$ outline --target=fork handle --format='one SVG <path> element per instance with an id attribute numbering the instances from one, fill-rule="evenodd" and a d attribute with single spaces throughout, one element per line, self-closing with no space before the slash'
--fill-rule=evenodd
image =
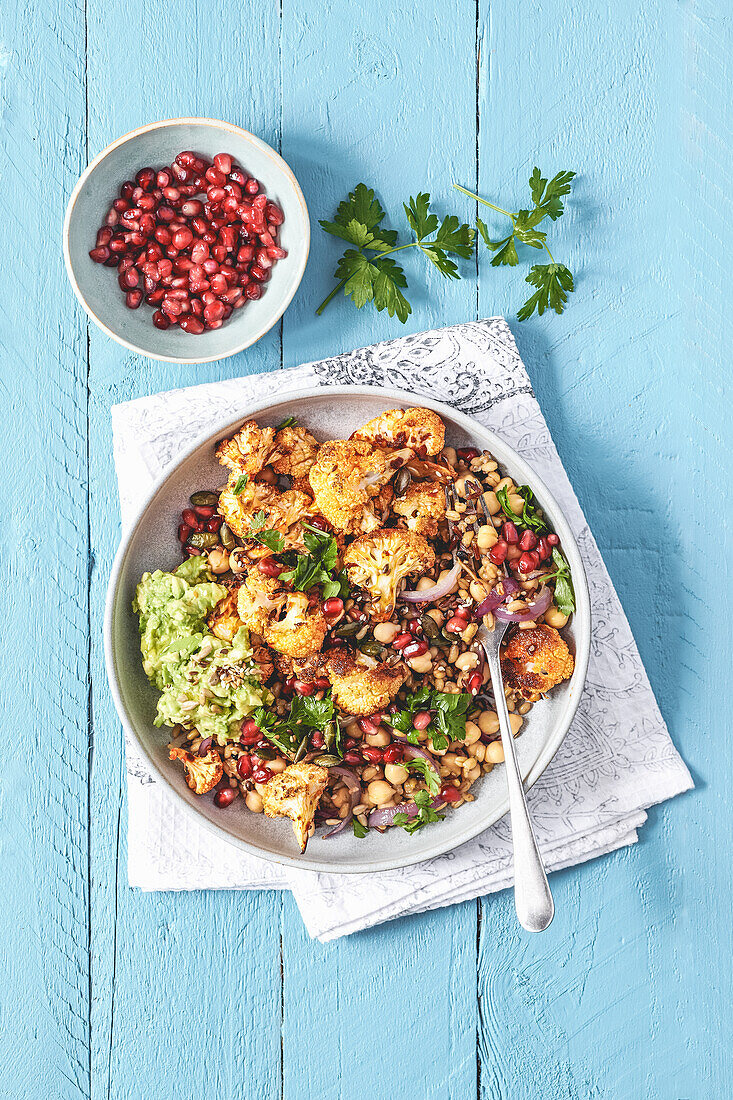
<path id="1" fill-rule="evenodd" d="M 498 652 L 488 651 L 487 657 L 504 751 L 514 855 L 514 884 L 516 913 L 521 924 L 529 932 L 540 932 L 548 927 L 554 917 L 554 904 L 542 860 L 537 845 L 530 819 L 516 755 L 514 739 L 509 719 Z"/>

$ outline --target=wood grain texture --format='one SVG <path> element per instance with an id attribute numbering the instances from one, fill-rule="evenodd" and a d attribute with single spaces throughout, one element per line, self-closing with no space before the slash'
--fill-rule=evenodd
<path id="1" fill-rule="evenodd" d="M 33 7 L 8 0 L 0 30 L 0 201 L 11 264 L 0 264 L 0 378 L 6 413 L 2 439 L 11 462 L 1 495 L 6 537 L 0 600 L 14 659 L 0 672 L 5 724 L 0 775 L 0 1097 L 256 1097 L 261 1100 L 403 1095 L 558 1100 L 662 1100 L 733 1095 L 731 1000 L 731 748 L 719 687 L 730 679 L 730 403 L 726 279 L 731 242 L 731 10 L 710 0 L 535 3 L 528 0 L 428 0 L 422 5 L 250 0 L 246 6 L 206 0 L 171 6 L 148 0 L 61 0 Z M 124 747 L 102 668 L 101 627 L 105 587 L 119 532 L 109 421 L 110 404 L 169 387 L 277 368 L 427 327 L 503 312 L 511 319 L 525 296 L 524 267 L 496 272 L 482 254 L 477 275 L 449 285 L 415 256 L 406 261 L 413 311 L 407 326 L 338 298 L 316 319 L 340 250 L 316 225 L 359 178 L 375 185 L 395 227 L 407 195 L 429 189 L 441 210 L 473 214 L 470 202 L 449 193 L 454 179 L 506 204 L 521 200 L 536 157 L 543 169 L 574 168 L 580 173 L 568 214 L 551 232 L 556 254 L 576 271 L 577 291 L 564 317 L 547 316 L 512 326 L 553 434 L 621 595 L 665 717 L 697 780 L 698 791 L 652 812 L 639 846 L 552 877 L 558 915 L 548 933 L 533 939 L 518 931 L 508 893 L 399 922 L 325 946 L 310 942 L 292 900 L 272 894 L 142 894 L 127 888 Z M 146 121 L 186 114 L 226 117 L 280 147 L 302 182 L 314 226 L 310 266 L 283 323 L 253 348 L 223 363 L 181 368 L 138 358 L 86 327 L 49 238 L 83 164 L 117 136 Z"/>

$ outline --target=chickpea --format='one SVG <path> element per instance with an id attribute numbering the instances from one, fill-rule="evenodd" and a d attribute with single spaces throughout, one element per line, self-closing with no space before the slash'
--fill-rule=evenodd
<path id="1" fill-rule="evenodd" d="M 364 782 L 367 782 L 376 778 L 379 774 L 379 770 L 376 766 L 370 765 L 363 769 L 361 777 Z"/>
<path id="2" fill-rule="evenodd" d="M 523 717 L 516 713 L 509 714 L 510 725 L 514 736 L 517 736 L 523 723 Z"/>
<path id="3" fill-rule="evenodd" d="M 345 729 L 347 737 L 353 738 L 357 740 L 361 738 L 361 731 L 356 720 L 354 720 L 346 725 Z"/>
<path id="4" fill-rule="evenodd" d="M 568 616 L 562 613 L 556 606 L 552 605 L 547 611 L 544 616 L 544 619 L 547 624 L 558 629 L 559 629 L 566 625 L 568 620 Z"/>
<path id="5" fill-rule="evenodd" d="M 263 813 L 263 800 L 259 793 L 252 791 L 246 794 L 245 799 L 245 804 L 249 810 L 255 813 Z"/>
<path id="6" fill-rule="evenodd" d="M 494 490 L 488 490 L 483 493 L 483 499 L 490 515 L 495 515 L 500 511 L 501 506 Z"/>
<path id="7" fill-rule="evenodd" d="M 282 773 L 288 765 L 288 762 L 282 758 L 276 758 L 268 762 L 268 769 L 274 774 Z"/>
<path id="8" fill-rule="evenodd" d="M 428 750 L 432 755 L 441 757 L 444 756 L 448 749 L 436 749 L 433 744 L 432 738 L 428 738 L 427 745 Z"/>
<path id="9" fill-rule="evenodd" d="M 402 785 L 408 779 L 409 775 L 408 770 L 400 764 L 387 764 L 385 767 L 385 779 L 391 784 L 395 786 Z"/>
<path id="10" fill-rule="evenodd" d="M 387 782 L 383 780 L 375 780 L 369 783 L 367 790 L 368 795 L 373 805 L 379 806 L 383 805 L 391 800 L 395 793 L 394 788 Z"/>
<path id="11" fill-rule="evenodd" d="M 458 461 L 457 453 L 454 447 L 448 446 L 443 448 L 442 454 L 445 461 L 455 468 Z"/>
<path id="12" fill-rule="evenodd" d="M 456 774 L 460 769 L 460 763 L 457 754 L 453 752 L 447 752 L 443 756 L 441 762 L 444 767 L 454 774 Z"/>
<path id="13" fill-rule="evenodd" d="M 454 662 L 456 667 L 462 671 L 468 671 L 477 667 L 478 663 L 478 655 L 472 651 L 468 651 L 461 654 Z"/>
<path id="14" fill-rule="evenodd" d="M 482 712 L 478 718 L 478 724 L 482 733 L 491 735 L 499 732 L 499 721 L 496 713 L 487 710 Z"/>
<path id="15" fill-rule="evenodd" d="M 373 632 L 375 640 L 384 644 L 390 644 L 400 631 L 399 625 L 389 622 L 383 622 L 376 625 Z"/>
<path id="16" fill-rule="evenodd" d="M 507 476 L 499 480 L 496 485 L 496 489 L 506 489 L 508 493 L 510 490 L 514 488 L 514 484 L 512 478 Z"/>
<path id="17" fill-rule="evenodd" d="M 408 660 L 409 667 L 416 673 L 422 674 L 430 672 L 432 668 L 432 659 L 429 653 L 427 653 Z"/>
<path id="18" fill-rule="evenodd" d="M 469 783 L 473 783 L 477 779 L 478 779 L 481 773 L 481 769 L 480 764 L 476 762 L 472 762 L 471 767 L 464 770 L 464 777 Z"/>
<path id="19" fill-rule="evenodd" d="M 476 603 L 481 603 L 486 597 L 488 593 L 485 586 L 475 581 L 471 581 L 469 590 L 472 598 Z"/>
<path id="20" fill-rule="evenodd" d="M 508 504 L 511 510 L 518 515 L 522 514 L 524 506 L 524 499 L 518 494 L 508 493 Z"/>
<path id="21" fill-rule="evenodd" d="M 380 726 L 378 730 L 373 734 L 367 734 L 364 736 L 364 740 L 369 746 L 378 747 L 385 747 L 390 742 L 390 735 L 384 727 Z"/>
<path id="22" fill-rule="evenodd" d="M 503 747 L 500 741 L 496 741 L 489 743 L 486 749 L 486 759 L 493 764 L 502 763 L 505 759 Z"/>
<path id="23" fill-rule="evenodd" d="M 478 529 L 477 539 L 477 543 L 480 550 L 486 551 L 492 548 L 498 540 L 498 534 L 493 526 L 483 525 Z"/>
<path id="24" fill-rule="evenodd" d="M 473 744 L 479 740 L 481 736 L 481 730 L 479 726 L 472 721 L 466 721 L 466 734 L 464 743 L 468 746 Z"/>
<path id="25" fill-rule="evenodd" d="M 209 566 L 213 574 L 219 574 L 227 572 L 229 568 L 229 555 L 227 551 L 219 548 L 214 548 L 208 555 Z"/>
<path id="26" fill-rule="evenodd" d="M 478 762 L 483 762 L 485 758 L 485 753 L 486 747 L 481 740 L 469 746 L 468 751 Z"/>

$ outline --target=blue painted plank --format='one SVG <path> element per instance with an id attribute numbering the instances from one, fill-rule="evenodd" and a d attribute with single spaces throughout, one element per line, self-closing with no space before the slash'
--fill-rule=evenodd
<path id="1" fill-rule="evenodd" d="M 280 333 L 276 328 L 253 348 L 226 362 L 196 366 L 165 364 L 134 356 L 93 330 L 90 335 L 90 414 L 92 580 L 92 652 L 95 750 L 91 781 L 96 810 L 92 824 L 92 970 L 94 977 L 92 1052 L 93 1080 L 98 1093 L 124 1097 L 138 1094 L 141 1081 L 154 1082 L 164 1096 L 208 1095 L 274 1097 L 280 1090 L 280 898 L 278 894 L 208 893 L 150 895 L 130 890 L 127 883 L 126 814 L 123 745 L 119 723 L 110 700 L 103 667 L 101 628 L 106 581 L 119 536 L 117 491 L 111 453 L 110 405 L 145 393 L 278 367 L 281 359 Z M 130 18 L 129 4 L 89 1 L 88 18 L 90 120 L 89 157 L 133 127 L 167 117 L 194 115 L 224 118 L 254 131 L 277 147 L 279 140 L 278 14 L 270 5 L 262 6 L 257 20 L 233 21 L 225 2 L 186 6 L 184 11 L 164 4 L 145 7 L 146 34 L 125 34 L 126 92 L 119 93 L 119 36 L 109 28 L 123 29 Z"/>
<path id="2" fill-rule="evenodd" d="M 503 206 L 521 200 L 536 157 L 545 173 L 572 168 L 580 173 L 568 214 L 551 232 L 553 254 L 577 272 L 577 290 L 563 318 L 551 314 L 512 326 L 551 429 L 628 613 L 662 711 L 703 789 L 652 812 L 639 847 L 553 877 L 558 913 L 550 932 L 535 939 L 518 934 L 508 894 L 483 903 L 479 967 L 482 1096 L 663 1097 L 731 1094 L 730 1023 L 718 1006 L 731 1000 L 731 971 L 718 963 L 731 954 L 731 881 L 723 851 L 730 851 L 731 827 L 704 790 L 706 782 L 732 780 L 727 722 L 706 686 L 729 678 L 730 616 L 715 613 L 728 599 L 723 577 L 730 559 L 730 534 L 719 532 L 721 555 L 700 554 L 701 533 L 730 511 L 730 477 L 721 481 L 719 445 L 731 436 L 723 395 L 726 246 L 730 248 L 730 102 L 725 93 L 731 26 L 715 4 L 608 6 L 585 0 L 558 13 L 526 2 L 511 7 L 481 4 L 480 191 Z M 480 311 L 513 313 L 525 297 L 524 268 L 492 270 L 484 253 L 480 273 Z M 699 929 L 716 928 L 716 950 L 698 948 Z M 716 837 L 715 853 L 703 838 Z"/>
<path id="3" fill-rule="evenodd" d="M 443 214 L 456 205 L 445 183 L 453 174 L 475 178 L 475 5 L 464 0 L 451 6 L 450 20 L 438 0 L 411 9 L 400 4 L 382 9 L 379 32 L 374 31 L 374 8 L 332 4 L 315 7 L 306 0 L 288 0 L 283 9 L 283 50 L 288 78 L 283 85 L 283 152 L 301 181 L 311 214 L 313 234 L 310 263 L 298 295 L 283 322 L 285 365 L 367 344 L 396 333 L 400 323 L 367 307 L 360 313 L 340 295 L 319 318 L 313 311 L 334 285 L 331 275 L 342 248 L 316 226 L 318 218 L 331 218 L 339 201 L 361 180 L 375 187 L 394 227 L 406 228 L 401 203 L 421 191 L 432 191 Z M 377 1097 L 418 1093 L 433 1100 L 464 1100 L 476 1092 L 476 904 L 472 903 L 397 923 L 324 946 L 310 941 L 289 898 L 283 909 L 284 1022 L 283 1027 L 283 1098 L 297 1100 L 306 1095 L 328 1100 L 360 1094 Z M 418 254 L 406 259 L 413 311 L 405 332 L 476 316 L 476 283 L 446 281 Z"/>
<path id="4" fill-rule="evenodd" d="M 63 198 L 83 167 L 79 138 L 84 125 L 83 10 L 66 3 L 31 6 L 11 0 L 4 9 L 0 55 L 0 201 L 5 212 L 5 249 L 17 259 L 0 265 L 4 477 L 2 495 L 4 526 L 1 601 L 5 645 L 12 648 L 0 671 L 4 723 L 0 794 L 2 889 L 0 893 L 0 1090 L 7 1096 L 89 1096 L 89 1005 L 87 858 L 87 725 L 88 691 L 87 615 L 86 368 L 83 324 L 70 296 L 55 233 Z"/>

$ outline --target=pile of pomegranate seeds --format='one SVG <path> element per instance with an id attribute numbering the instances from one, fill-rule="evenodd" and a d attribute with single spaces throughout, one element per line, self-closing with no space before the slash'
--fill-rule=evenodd
<path id="1" fill-rule="evenodd" d="M 277 232 L 284 219 L 283 212 L 260 191 L 260 183 L 235 165 L 230 154 L 218 153 L 210 163 L 189 150 L 179 153 L 170 167 L 157 172 L 149 166 L 138 171 L 135 181 L 124 181 L 89 254 L 94 262 L 117 268 L 118 281 L 129 309 L 137 309 L 143 301 L 155 308 L 153 324 L 161 330 L 176 324 L 187 333 L 196 334 L 220 327 L 235 310 L 260 297 L 272 265 L 287 254 L 277 243 Z"/>

